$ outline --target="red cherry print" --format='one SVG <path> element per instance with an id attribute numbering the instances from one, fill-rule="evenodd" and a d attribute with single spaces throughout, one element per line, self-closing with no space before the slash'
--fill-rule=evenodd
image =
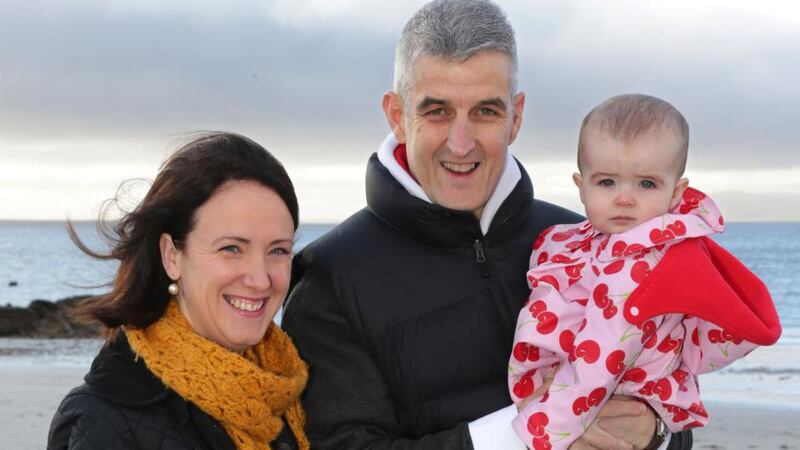
<path id="1" fill-rule="evenodd" d="M 517 361 L 522 362 L 526 361 L 528 354 L 529 344 L 523 342 L 519 342 L 513 347 L 512 355 Z"/>
<path id="2" fill-rule="evenodd" d="M 686 425 L 682 428 L 682 431 L 685 431 L 690 429 L 700 427 L 704 425 L 700 422 L 698 421 L 694 421 Z"/>
<path id="3" fill-rule="evenodd" d="M 689 414 L 687 411 L 677 408 L 675 409 L 677 409 L 674 413 L 672 420 L 675 423 L 681 422 L 689 418 Z"/>
<path id="4" fill-rule="evenodd" d="M 571 237 L 575 235 L 575 230 L 570 229 L 562 232 L 557 232 L 553 234 L 552 239 L 555 242 L 561 242 L 565 241 Z"/>
<path id="5" fill-rule="evenodd" d="M 587 403 L 587 397 L 581 396 L 574 400 L 572 407 L 572 412 L 573 410 L 574 415 L 579 416 L 586 412 L 590 409 L 589 405 Z"/>
<path id="6" fill-rule="evenodd" d="M 600 348 L 596 341 L 588 339 L 582 342 L 576 346 L 574 351 L 576 358 L 583 358 L 585 362 L 591 364 L 597 361 L 599 357 L 600 352 Z"/>
<path id="7" fill-rule="evenodd" d="M 588 303 L 588 299 L 576 299 L 575 302 L 583 306 L 586 306 Z"/>
<path id="8" fill-rule="evenodd" d="M 647 373 L 644 369 L 638 368 L 632 368 L 626 371 L 622 378 L 622 381 L 631 381 L 635 383 L 641 383 L 647 377 Z"/>
<path id="9" fill-rule="evenodd" d="M 632 265 L 630 276 L 632 280 L 638 284 L 641 284 L 649 276 L 651 272 L 649 264 L 645 261 L 638 261 Z"/>
<path id="10" fill-rule="evenodd" d="M 524 342 L 520 342 L 515 345 L 513 349 L 512 354 L 515 359 L 520 362 L 531 361 L 538 361 L 540 358 L 540 350 L 538 346 L 532 345 Z"/>
<path id="11" fill-rule="evenodd" d="M 694 189 L 690 188 L 684 191 L 683 198 L 683 202 L 679 209 L 680 214 L 685 214 L 694 209 L 698 207 L 700 203 L 706 196 L 702 193 Z"/>
<path id="12" fill-rule="evenodd" d="M 639 391 L 640 394 L 648 396 L 652 395 L 656 383 L 653 381 L 648 381 Z"/>
<path id="13" fill-rule="evenodd" d="M 599 255 L 607 246 L 610 239 L 610 237 L 606 237 L 606 238 L 602 240 L 597 249 L 597 251 L 596 256 L 600 256 Z"/>
<path id="14" fill-rule="evenodd" d="M 614 317 L 617 313 L 619 309 L 613 304 L 609 304 L 603 311 L 603 315 L 605 319 L 609 320 Z"/>
<path id="15" fill-rule="evenodd" d="M 552 450 L 552 445 L 549 440 L 549 435 L 545 434 L 544 436 L 540 437 L 535 437 L 532 439 L 533 449 L 536 450 Z"/>
<path id="16" fill-rule="evenodd" d="M 554 255 L 553 256 L 551 260 L 553 263 L 564 264 L 570 264 L 575 262 L 578 261 L 578 258 L 573 259 L 568 257 L 568 256 L 559 253 Z"/>
<path id="17" fill-rule="evenodd" d="M 630 245 L 625 249 L 624 256 L 627 256 L 642 252 L 646 250 L 644 246 L 641 244 L 635 243 Z"/>
<path id="18" fill-rule="evenodd" d="M 643 344 L 644 348 L 649 349 L 655 346 L 657 342 L 656 329 L 655 321 L 649 320 L 643 323 L 640 327 L 643 333 L 641 340 Z"/>
<path id="19" fill-rule="evenodd" d="M 608 391 L 604 388 L 600 387 L 595 389 L 589 394 L 588 398 L 587 403 L 590 407 L 599 405 L 603 401 Z"/>
<path id="20" fill-rule="evenodd" d="M 578 264 L 572 265 L 565 267 L 565 272 L 569 278 L 580 278 L 582 275 L 582 270 L 585 265 L 585 263 Z"/>
<path id="21" fill-rule="evenodd" d="M 537 299 L 529 305 L 528 309 L 531 314 L 534 318 L 538 316 L 538 314 L 547 310 L 547 306 L 545 302 L 541 299 Z"/>
<path id="22" fill-rule="evenodd" d="M 558 324 L 558 318 L 554 312 L 548 311 L 544 311 L 537 315 L 538 324 L 535 326 L 538 332 L 544 335 L 548 334 L 555 330 Z"/>
<path id="23" fill-rule="evenodd" d="M 615 261 L 603 268 L 603 273 L 610 275 L 619 272 L 623 268 L 625 264 L 625 260 L 618 260 L 616 261 Z"/>
<path id="24" fill-rule="evenodd" d="M 699 329 L 697 328 L 695 328 L 692 333 L 691 339 L 693 344 L 696 346 L 699 346 L 700 344 L 699 333 Z"/>
<path id="25" fill-rule="evenodd" d="M 675 236 L 681 236 L 685 235 L 687 229 L 683 221 L 679 220 L 677 220 L 671 224 L 667 225 L 667 229 L 668 229 L 673 232 Z"/>
<path id="26" fill-rule="evenodd" d="M 559 334 L 559 342 L 561 347 L 564 352 L 570 355 L 571 360 L 574 360 L 573 354 L 574 352 L 574 344 L 575 334 L 569 330 L 565 330 Z"/>
<path id="27" fill-rule="evenodd" d="M 557 290 L 559 290 L 559 284 L 557 280 L 554 276 L 550 275 L 545 275 L 541 277 L 537 280 L 541 283 L 546 283 L 550 284 Z"/>
<path id="28" fill-rule="evenodd" d="M 673 339 L 669 336 L 666 336 L 657 347 L 658 352 L 667 353 L 677 350 L 681 341 Z"/>
<path id="29" fill-rule="evenodd" d="M 722 333 L 721 330 L 717 329 L 713 329 L 708 332 L 708 338 L 711 343 L 723 343 L 727 341 L 722 337 Z"/>
<path id="30" fill-rule="evenodd" d="M 676 369 L 672 374 L 673 378 L 679 383 L 677 384 L 684 384 L 686 381 L 688 377 L 688 372 L 685 371 L 680 369 Z"/>
<path id="31" fill-rule="evenodd" d="M 672 389 L 671 384 L 668 379 L 664 378 L 660 378 L 655 384 L 652 391 L 654 394 L 658 395 L 661 400 L 664 401 L 668 400 L 672 394 Z"/>
<path id="32" fill-rule="evenodd" d="M 618 240 L 620 241 L 616 241 L 612 247 L 612 255 L 613 257 L 617 257 L 622 256 L 624 252 L 627 245 L 624 241 Z"/>
<path id="33" fill-rule="evenodd" d="M 587 319 L 584 318 L 580 323 L 579 325 L 578 332 L 580 332 L 584 330 L 587 324 Z"/>
<path id="34" fill-rule="evenodd" d="M 544 436 L 545 432 L 545 428 L 549 423 L 549 418 L 546 413 L 542 412 L 538 412 L 531 415 L 528 420 L 527 427 L 528 431 L 535 437 L 539 437 Z"/>
<path id="35" fill-rule="evenodd" d="M 625 366 L 624 361 L 626 356 L 624 350 L 616 350 L 611 352 L 606 359 L 606 367 L 609 372 L 614 375 L 619 375 L 623 370 Z"/>
<path id="36" fill-rule="evenodd" d="M 722 337 L 725 341 L 729 341 L 732 342 L 737 345 L 741 344 L 741 343 L 743 339 L 740 337 L 734 335 L 728 331 L 723 329 L 722 333 Z"/>
<path id="37" fill-rule="evenodd" d="M 600 272 L 598 268 L 594 265 L 591 266 L 593 273 L 596 275 L 594 276 L 599 276 L 600 274 Z"/>
<path id="38" fill-rule="evenodd" d="M 669 230 L 663 230 L 655 228 L 649 233 L 649 237 L 652 243 L 656 244 L 660 244 L 671 240 L 675 238 L 675 236 L 673 232 Z"/>
<path id="39" fill-rule="evenodd" d="M 591 240 L 585 239 L 581 241 L 574 241 L 566 244 L 566 248 L 574 252 L 575 251 L 580 250 L 584 252 L 588 252 L 591 248 Z"/>
<path id="40" fill-rule="evenodd" d="M 611 301 L 609 297 L 607 297 L 608 291 L 608 286 L 604 283 L 599 283 L 595 288 L 592 295 L 595 302 L 598 308 L 604 308 L 611 304 Z"/>
<path id="41" fill-rule="evenodd" d="M 692 403 L 689 409 L 689 411 L 703 417 L 708 417 L 708 415 L 701 401 L 698 403 Z"/>
<path id="42" fill-rule="evenodd" d="M 515 396 L 521 399 L 527 398 L 529 396 L 534 392 L 535 388 L 532 377 L 535 371 L 531 371 L 523 375 L 517 383 L 513 386 L 512 390 Z"/>
<path id="43" fill-rule="evenodd" d="M 549 255 L 546 251 L 544 251 L 540 253 L 537 259 L 537 265 L 541 265 L 548 261 Z"/>
<path id="44" fill-rule="evenodd" d="M 533 246 L 533 250 L 537 250 L 541 247 L 545 240 L 547 235 L 553 228 L 553 226 L 550 226 L 541 233 L 539 235 L 534 242 Z"/>

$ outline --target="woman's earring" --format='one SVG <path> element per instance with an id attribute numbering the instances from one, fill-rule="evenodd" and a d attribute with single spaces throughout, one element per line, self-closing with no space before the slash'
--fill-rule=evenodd
<path id="1" fill-rule="evenodd" d="M 169 294 L 173 296 L 177 296 L 180 291 L 179 285 L 174 282 L 170 284 L 169 284 L 167 289 Z"/>

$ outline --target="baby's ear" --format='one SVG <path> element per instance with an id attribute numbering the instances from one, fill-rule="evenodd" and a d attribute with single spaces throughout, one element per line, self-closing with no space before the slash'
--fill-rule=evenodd
<path id="1" fill-rule="evenodd" d="M 673 191 L 669 209 L 672 210 L 680 204 L 683 194 L 687 188 L 689 183 L 688 178 L 683 177 L 677 181 Z"/>
<path id="2" fill-rule="evenodd" d="M 582 175 L 579 173 L 573 173 L 572 178 L 574 183 L 578 188 L 581 202 L 585 205 L 585 201 L 583 187 L 583 182 Z"/>

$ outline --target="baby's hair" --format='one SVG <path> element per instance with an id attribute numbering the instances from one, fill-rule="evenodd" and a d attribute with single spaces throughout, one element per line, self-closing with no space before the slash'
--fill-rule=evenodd
<path id="1" fill-rule="evenodd" d="M 680 142 L 679 153 L 679 178 L 684 173 L 688 151 L 689 127 L 685 118 L 673 105 L 661 99 L 652 96 L 641 94 L 624 94 L 609 98 L 593 109 L 587 114 L 582 123 L 579 136 L 578 149 L 578 167 L 582 168 L 581 159 L 591 131 L 600 131 L 615 139 L 628 143 L 633 142 L 636 138 L 649 132 L 658 131 L 670 131 L 675 132 Z"/>

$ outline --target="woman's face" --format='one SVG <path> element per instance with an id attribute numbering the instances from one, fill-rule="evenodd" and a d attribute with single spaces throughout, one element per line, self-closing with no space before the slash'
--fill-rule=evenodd
<path id="1" fill-rule="evenodd" d="M 195 213 L 193 230 L 188 234 L 182 249 L 178 250 L 169 235 L 165 234 L 161 237 L 162 260 L 167 274 L 174 280 L 178 280 L 180 291 L 177 297 L 180 309 L 196 333 L 228 349 L 240 352 L 261 340 L 274 316 L 284 301 L 289 286 L 294 228 L 291 216 L 283 200 L 272 190 L 255 181 L 232 181 L 222 185 Z"/>

